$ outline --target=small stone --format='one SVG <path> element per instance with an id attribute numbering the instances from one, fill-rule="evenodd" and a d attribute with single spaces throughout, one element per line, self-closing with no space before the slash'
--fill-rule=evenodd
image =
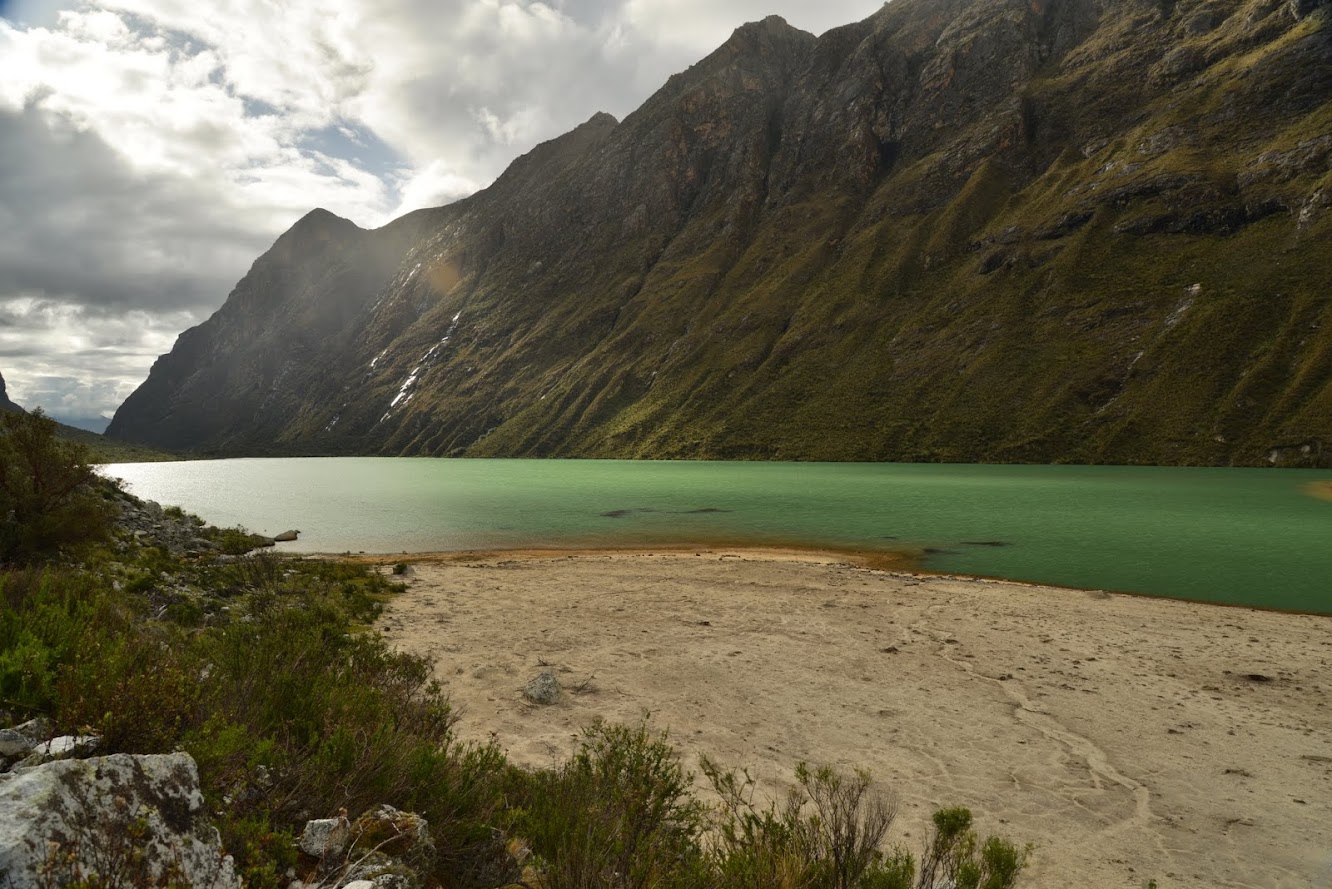
<path id="1" fill-rule="evenodd" d="M 336 818 L 311 820 L 307 822 L 304 828 L 298 845 L 301 851 L 316 858 L 339 855 L 350 839 L 350 825 L 345 815 Z"/>
<path id="2" fill-rule="evenodd" d="M 561 686 L 555 674 L 550 671 L 544 671 L 527 684 L 523 692 L 525 698 L 533 703 L 541 705 L 553 705 L 559 701 L 561 694 Z"/>

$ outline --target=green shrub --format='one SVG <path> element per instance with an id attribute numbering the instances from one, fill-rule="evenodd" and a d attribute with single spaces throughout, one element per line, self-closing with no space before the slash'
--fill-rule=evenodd
<path id="1" fill-rule="evenodd" d="M 37 410 L 30 414 L 0 413 L 0 562 L 33 562 L 47 559 L 59 551 L 101 541 L 108 538 L 115 507 L 100 494 L 103 483 L 89 463 L 86 448 L 56 437 L 57 424 Z"/>
<path id="2" fill-rule="evenodd" d="M 572 759 L 553 769 L 518 774 L 520 809 L 514 826 L 544 863 L 543 885 L 549 889 L 645 889 L 649 887 L 700 885 L 696 878 L 704 872 L 699 840 L 704 823 L 704 808 L 689 794 L 690 777 L 681 767 L 677 753 L 664 736 L 650 732 L 645 721 L 632 728 L 598 722 L 586 730 Z"/>
<path id="3" fill-rule="evenodd" d="M 223 554 L 235 556 L 242 556 L 260 547 L 267 540 L 260 535 L 254 534 L 241 527 L 220 529 L 208 529 L 205 533 L 217 546 Z"/>
<path id="4" fill-rule="evenodd" d="M 781 803 L 759 808 L 754 803 L 756 784 L 747 772 L 724 771 L 705 756 L 701 768 L 721 800 L 714 832 L 712 860 L 720 884 L 757 889 L 770 886 L 799 887 L 806 889 L 854 889 L 867 886 L 876 889 L 909 889 L 913 866 L 910 856 L 900 852 L 886 858 L 880 849 L 896 812 L 886 796 L 876 790 L 868 774 L 860 769 L 847 774 L 827 766 L 812 769 L 803 762 L 796 767 L 796 785 Z"/>
<path id="5" fill-rule="evenodd" d="M 354 814 L 384 802 L 426 817 L 439 853 L 439 872 L 457 875 L 481 868 L 493 847 L 491 825 L 499 802 L 498 778 L 504 758 L 493 745 L 461 745 L 453 736 L 454 717 L 425 660 L 393 652 L 378 635 L 348 632 L 347 619 L 325 605 L 282 606 L 279 599 L 260 620 L 234 623 L 205 635 L 202 653 L 210 668 L 207 680 L 211 717 L 183 739 L 183 747 L 195 755 L 207 786 L 222 788 L 236 801 L 232 816 L 246 820 L 270 812 L 276 825 L 296 829 L 301 817 L 327 817 L 345 809 Z M 257 767 L 264 766 L 267 778 L 256 784 Z M 259 867 L 260 861 L 244 861 L 245 867 Z"/>
<path id="6" fill-rule="evenodd" d="M 127 620 L 121 609 L 112 603 L 99 580 L 84 573 L 63 569 L 51 568 L 40 570 L 32 569 L 0 573 L 0 705 L 29 712 L 51 712 L 56 702 L 59 673 L 92 639 L 121 631 Z"/>
<path id="7" fill-rule="evenodd" d="M 199 722 L 206 695 L 201 675 L 203 666 L 189 639 L 168 625 L 156 624 L 118 633 L 88 633 L 77 652 L 60 671 L 58 686 L 57 723 L 69 728 L 89 726 L 102 738 L 102 748 L 108 752 L 160 753 L 175 750 L 183 734 Z"/>
<path id="8" fill-rule="evenodd" d="M 922 889 L 934 889 L 938 886 L 952 886 L 958 889 L 1008 889 L 1015 886 L 1030 854 L 1030 846 L 1021 849 L 1008 841 L 993 835 L 981 843 L 972 827 L 972 813 L 966 808 L 958 807 L 938 810 L 933 815 L 933 825 L 927 839 L 918 886 Z"/>
<path id="9" fill-rule="evenodd" d="M 837 889 L 855 889 L 864 874 L 882 861 L 880 847 L 895 817 L 895 808 L 882 793 L 875 791 L 868 772 L 859 769 L 847 774 L 826 766 L 812 770 L 803 762 L 796 768 L 796 778 L 802 794 L 808 801 L 809 814 L 796 822 L 797 844 L 803 855 L 814 864 L 818 884 Z"/>

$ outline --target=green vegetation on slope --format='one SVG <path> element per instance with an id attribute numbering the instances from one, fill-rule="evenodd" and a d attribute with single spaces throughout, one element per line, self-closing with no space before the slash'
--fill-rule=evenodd
<path id="1" fill-rule="evenodd" d="M 163 462 L 187 459 L 184 455 L 106 437 L 106 436 L 58 423 L 58 433 L 61 438 L 86 448 L 89 462 L 98 464 L 148 462 Z"/>

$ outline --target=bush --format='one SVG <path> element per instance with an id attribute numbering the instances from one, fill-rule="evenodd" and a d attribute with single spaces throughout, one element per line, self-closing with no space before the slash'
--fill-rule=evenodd
<path id="1" fill-rule="evenodd" d="M 87 633 L 74 657 L 61 670 L 58 682 L 57 724 L 71 728 L 93 726 L 105 749 L 112 752 L 161 753 L 174 751 L 182 735 L 199 722 L 204 699 L 201 678 L 203 665 L 189 640 L 168 625 L 152 625 L 121 633 Z"/>
<path id="2" fill-rule="evenodd" d="M 514 826 L 544 863 L 545 889 L 646 889 L 650 887 L 704 885 L 691 878 L 702 873 L 703 862 L 698 842 L 704 823 L 704 808 L 689 795 L 690 777 L 681 767 L 677 753 L 664 736 L 650 732 L 645 721 L 633 728 L 598 722 L 586 730 L 572 759 L 556 768 L 528 773 L 516 772 L 519 811 Z"/>
<path id="3" fill-rule="evenodd" d="M 87 450 L 83 446 L 57 438 L 55 422 L 38 411 L 31 413 L 0 413 L 0 562 L 32 562 L 46 559 L 62 549 L 76 547 L 108 538 L 114 508 L 99 492 L 100 479 L 89 464 Z"/>
<path id="4" fill-rule="evenodd" d="M 1030 853 L 1030 846 L 1021 849 L 1002 838 L 991 836 L 981 843 L 972 827 L 972 814 L 969 809 L 959 807 L 938 810 L 934 813 L 932 826 L 922 859 L 918 889 L 934 889 L 943 885 L 959 889 L 1011 889 L 1016 883 Z"/>
<path id="5" fill-rule="evenodd" d="M 119 632 L 127 624 L 123 610 L 112 603 L 97 580 L 84 573 L 63 569 L 49 568 L 12 571 L 0 574 L 0 704 L 31 713 L 49 713 L 55 706 L 60 672 L 96 638 Z"/>
<path id="6" fill-rule="evenodd" d="M 331 817 L 343 809 L 354 814 L 384 802 L 427 818 L 438 853 L 437 871 L 453 885 L 466 885 L 468 872 L 484 870 L 493 851 L 491 824 L 499 803 L 498 778 L 503 760 L 497 747 L 460 744 L 452 734 L 455 717 L 424 660 L 390 651 L 379 636 L 348 632 L 347 620 L 328 607 L 304 600 L 300 608 L 274 604 L 262 620 L 232 624 L 205 636 L 201 655 L 210 667 L 206 681 L 210 718 L 184 737 L 182 746 L 196 757 L 206 785 L 221 788 L 235 800 L 228 817 L 247 824 L 267 814 L 276 829 L 298 830 L 303 817 Z M 241 860 L 242 867 L 253 872 L 263 871 L 263 861 Z"/>
<path id="7" fill-rule="evenodd" d="M 807 889 L 909 889 L 913 866 L 910 856 L 900 852 L 886 857 L 880 848 L 895 816 L 895 808 L 862 769 L 845 774 L 827 766 L 812 769 L 802 762 L 796 769 L 797 784 L 780 804 L 761 809 L 754 805 L 755 783 L 747 772 L 724 771 L 705 756 L 701 767 L 721 800 L 711 858 L 720 884 L 758 888 L 775 886 Z"/>

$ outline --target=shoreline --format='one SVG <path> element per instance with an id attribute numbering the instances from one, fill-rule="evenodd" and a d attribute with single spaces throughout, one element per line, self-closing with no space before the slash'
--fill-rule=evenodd
<path id="1" fill-rule="evenodd" d="M 377 625 L 394 647 L 428 657 L 463 717 L 458 729 L 465 740 L 497 740 L 516 762 L 541 766 L 570 751 L 573 735 L 595 718 L 632 723 L 646 710 L 679 747 L 689 770 L 703 752 L 727 766 L 748 766 L 770 793 L 780 793 L 798 761 L 867 767 L 899 796 L 901 813 L 890 839 L 918 852 L 925 818 L 935 805 L 968 805 L 983 830 L 1038 844 L 1026 886 L 1140 886 L 1153 877 L 1163 886 L 1255 885 L 1301 887 L 1332 873 L 1332 857 L 1317 826 L 1332 821 L 1332 689 L 1325 678 L 1332 651 L 1330 618 L 972 578 L 897 573 L 850 564 L 844 552 L 654 549 L 641 553 L 546 551 L 362 557 L 377 564 L 413 563 L 407 592 L 393 600 Z M 524 701 L 520 690 L 542 669 L 554 669 L 568 691 L 560 705 L 539 708 Z"/>
<path id="2" fill-rule="evenodd" d="M 1099 587 L 1079 587 L 993 575 L 933 571 L 920 565 L 924 552 L 840 549 L 823 546 L 770 545 L 743 544 L 735 546 L 715 544 L 700 544 L 552 547 L 492 548 L 470 550 L 385 553 L 286 552 L 294 557 L 346 561 L 364 565 L 391 566 L 399 563 L 448 564 L 485 559 L 533 560 L 567 557 L 593 557 L 606 555 L 643 556 L 691 554 L 714 555 L 720 553 L 794 561 L 819 561 L 900 574 L 921 579 L 976 581 L 1099 595 L 1103 594 L 1141 599 L 1275 614 L 1332 618 L 1332 600 L 1326 612 L 1202 599 Z"/>

